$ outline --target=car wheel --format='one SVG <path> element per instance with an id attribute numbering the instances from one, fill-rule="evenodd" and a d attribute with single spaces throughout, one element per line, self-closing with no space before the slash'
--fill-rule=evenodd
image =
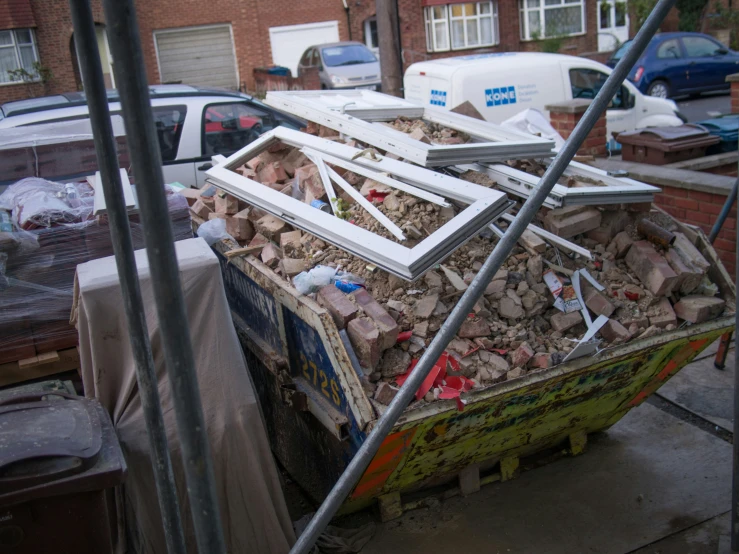
<path id="1" fill-rule="evenodd" d="M 670 98 L 670 89 L 668 83 L 664 81 L 660 80 L 654 80 L 649 86 L 647 91 L 647 95 L 655 97 L 664 98 Z"/>

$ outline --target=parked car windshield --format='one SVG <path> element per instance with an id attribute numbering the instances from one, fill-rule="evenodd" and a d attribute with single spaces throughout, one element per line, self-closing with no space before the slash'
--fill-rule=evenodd
<path id="1" fill-rule="evenodd" d="M 324 64 L 329 67 L 334 67 L 370 63 L 378 61 L 371 51 L 362 45 L 349 45 L 345 46 L 340 46 L 330 47 L 322 49 Z"/>
<path id="2" fill-rule="evenodd" d="M 630 48 L 632 44 L 632 41 L 625 41 L 621 46 L 616 52 L 612 55 L 611 60 L 615 61 L 619 61 L 626 53 Z"/>

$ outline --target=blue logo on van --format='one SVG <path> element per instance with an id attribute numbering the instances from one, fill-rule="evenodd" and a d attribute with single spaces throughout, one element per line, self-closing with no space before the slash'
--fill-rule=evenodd
<path id="1" fill-rule="evenodd" d="M 430 104 L 440 106 L 446 106 L 446 100 L 447 92 L 445 91 L 433 90 L 433 88 L 430 92 Z"/>
<path id="2" fill-rule="evenodd" d="M 485 90 L 485 100 L 488 107 L 501 105 L 516 104 L 516 92 L 514 86 L 507 86 L 509 87 L 504 87 L 488 89 Z"/>

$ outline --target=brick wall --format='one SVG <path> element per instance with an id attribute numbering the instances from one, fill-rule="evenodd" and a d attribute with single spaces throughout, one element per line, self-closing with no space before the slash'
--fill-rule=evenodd
<path id="1" fill-rule="evenodd" d="M 160 83 L 153 34 L 155 30 L 216 24 L 231 23 L 240 79 L 250 91 L 254 89 L 253 68 L 272 65 L 272 57 L 269 35 L 269 27 L 334 20 L 338 21 L 340 40 L 349 38 L 345 12 L 341 1 L 303 0 L 296 2 L 289 0 L 215 0 L 211 2 L 201 2 L 197 0 L 137 0 L 136 5 L 149 83 Z M 74 91 L 80 88 L 79 73 L 73 53 L 72 37 L 73 31 L 68 2 L 59 0 L 30 0 L 36 21 L 36 36 L 41 64 L 52 70 L 53 77 L 45 86 L 38 84 L 28 88 L 25 84 L 0 85 L 0 103 L 29 97 L 29 92 L 34 96 Z M 105 22 L 100 0 L 91 0 L 95 22 L 101 24 Z"/>
<path id="2" fill-rule="evenodd" d="M 548 105 L 544 108 L 549 111 L 550 122 L 553 128 L 565 139 L 570 136 L 579 122 L 591 101 L 582 99 L 576 99 L 569 101 Z M 605 112 L 598 119 L 598 120 L 578 151 L 578 155 L 607 156 L 606 142 L 606 123 Z"/>
<path id="3" fill-rule="evenodd" d="M 662 193 L 655 196 L 655 204 L 680 221 L 698 226 L 707 234 L 709 234 L 726 200 L 726 195 L 665 186 L 660 186 Z M 729 273 L 735 277 L 736 261 L 736 235 L 737 211 L 735 203 L 713 245 Z"/>
<path id="4" fill-rule="evenodd" d="M 518 51 L 540 51 L 541 43 L 537 41 L 521 41 L 520 36 L 518 0 L 498 0 L 498 25 L 500 40 L 499 44 L 493 47 L 475 48 L 442 52 L 427 52 L 424 18 L 424 10 L 420 0 L 398 0 L 404 70 L 413 63 L 426 60 L 483 53 Z M 597 14 L 594 3 L 586 2 L 586 34 L 565 39 L 560 53 L 576 55 L 597 50 Z M 349 1 L 352 33 L 353 40 L 365 42 L 364 29 L 364 20 L 375 15 L 375 0 L 355 0 Z"/>
<path id="5" fill-rule="evenodd" d="M 725 79 L 730 83 L 730 109 L 732 114 L 739 114 L 739 73 L 730 75 Z"/>

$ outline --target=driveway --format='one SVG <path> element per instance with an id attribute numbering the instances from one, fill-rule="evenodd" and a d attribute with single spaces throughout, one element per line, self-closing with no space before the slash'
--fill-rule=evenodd
<path id="1" fill-rule="evenodd" d="M 676 101 L 681 112 L 687 117 L 689 122 L 694 122 L 725 114 L 730 113 L 730 94 L 721 92 L 723 93 L 716 93 L 706 94 L 694 99 L 684 99 Z"/>

